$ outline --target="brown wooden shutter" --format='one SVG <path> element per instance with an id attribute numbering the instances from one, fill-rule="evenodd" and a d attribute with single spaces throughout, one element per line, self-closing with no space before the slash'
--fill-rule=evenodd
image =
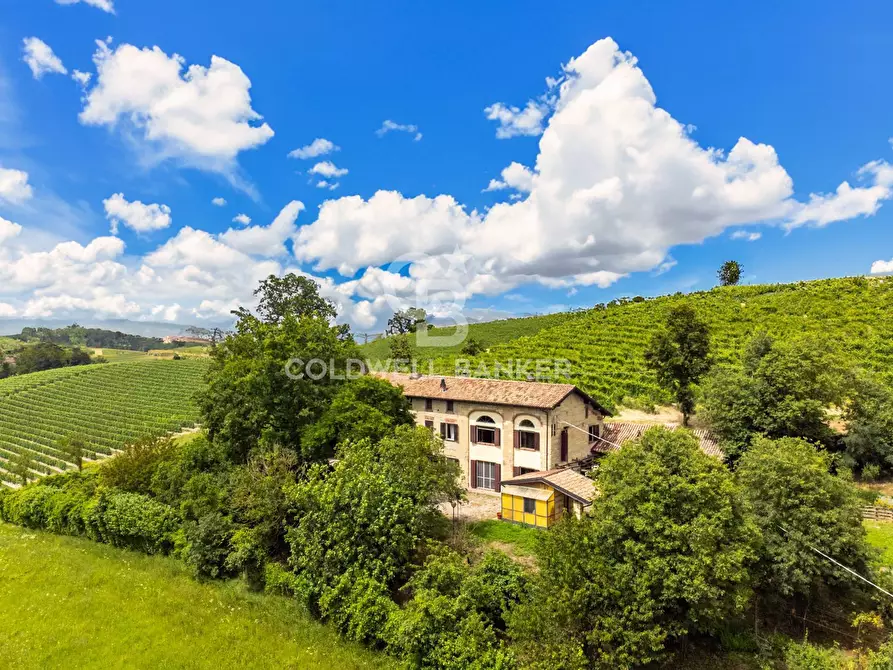
<path id="1" fill-rule="evenodd" d="M 477 461 L 472 460 L 470 463 L 470 488 L 476 488 L 477 468 Z"/>
<path id="2" fill-rule="evenodd" d="M 516 449 L 520 448 L 520 431 L 516 430 L 514 432 L 514 448 Z"/>
<path id="3" fill-rule="evenodd" d="M 541 449 L 540 448 L 540 434 L 535 432 L 534 437 L 534 448 L 537 450 Z"/>
<path id="4" fill-rule="evenodd" d="M 470 428 L 470 442 L 472 443 L 476 443 L 477 441 L 477 430 L 476 426 L 472 425 Z"/>
<path id="5" fill-rule="evenodd" d="M 495 430 L 495 443 L 497 446 L 501 446 L 501 431 L 498 427 Z"/>
<path id="6" fill-rule="evenodd" d="M 445 439 L 446 437 L 446 424 L 444 423 L 440 423 L 440 433 L 441 437 Z"/>
<path id="7" fill-rule="evenodd" d="M 560 461 L 565 462 L 568 460 L 568 429 L 566 428 L 561 431 L 560 446 Z"/>
<path id="8" fill-rule="evenodd" d="M 520 475 L 520 467 L 515 466 L 514 468 L 513 466 L 513 476 L 516 477 Z"/>
<path id="9" fill-rule="evenodd" d="M 494 489 L 497 493 L 501 491 L 501 464 L 494 464 Z"/>

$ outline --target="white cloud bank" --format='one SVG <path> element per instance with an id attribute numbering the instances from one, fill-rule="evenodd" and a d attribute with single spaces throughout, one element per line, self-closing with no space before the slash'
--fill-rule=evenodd
<path id="1" fill-rule="evenodd" d="M 138 233 L 148 233 L 166 228 L 172 224 L 170 207 L 163 204 L 144 204 L 140 201 L 127 202 L 123 193 L 117 193 L 103 201 L 107 219 L 111 222 L 111 234 L 118 235 L 118 226 L 122 224 Z"/>
<path id="2" fill-rule="evenodd" d="M 872 263 L 870 271 L 872 275 L 873 274 L 893 273 L 893 259 L 887 261 L 879 260 Z"/>
<path id="3" fill-rule="evenodd" d="M 137 304 L 140 316 L 174 314 L 181 318 L 222 318 L 237 304 L 252 305 L 256 282 L 270 274 L 299 270 L 289 255 L 321 272 L 335 270 L 342 278 L 316 277 L 324 295 L 336 301 L 345 319 L 361 330 L 379 330 L 400 300 L 415 302 L 418 294 L 462 300 L 471 296 L 499 294 L 529 282 L 569 291 L 581 286 L 606 287 L 633 272 L 668 270 L 674 262 L 667 255 L 674 246 L 696 243 L 748 224 L 816 225 L 871 214 L 890 196 L 891 168 L 884 162 L 871 162 L 858 172 L 858 186 L 842 185 L 833 194 L 815 195 L 804 203 L 793 198 L 793 183 L 772 147 L 740 136 L 727 151 L 697 144 L 688 127 L 658 106 L 655 94 L 632 54 L 621 51 L 613 40 L 604 38 L 567 63 L 539 101 L 546 111 L 535 124 L 517 119 L 527 108 L 495 116 L 505 134 L 536 134 L 542 129 L 533 166 L 512 162 L 487 190 L 510 190 L 515 198 L 478 213 L 448 194 L 408 196 L 381 189 L 368 198 L 351 195 L 323 202 L 313 222 L 297 228 L 302 203 L 291 201 L 269 225 L 230 229 L 219 236 L 187 226 L 144 258 L 122 261 L 123 243 L 116 238 L 100 238 L 86 247 L 76 245 L 50 251 L 74 266 L 56 281 L 55 264 L 15 247 L 16 237 L 0 246 L 14 283 L 0 286 L 32 286 L 31 298 L 0 290 L 0 300 L 20 313 L 89 304 L 128 315 Z M 100 50 L 100 76 L 86 108 L 98 119 L 129 120 L 150 140 L 180 144 L 196 156 L 235 158 L 237 152 L 266 141 L 250 123 L 249 83 L 236 66 L 212 60 L 212 68 L 181 76 L 181 61 L 159 51 L 124 46 L 113 52 Z M 129 90 L 115 69 L 134 75 L 137 63 L 151 71 Z M 192 115 L 183 99 L 205 101 L 215 112 L 203 109 Z M 207 114 L 212 134 L 189 134 L 194 124 L 203 125 Z M 168 99 L 174 112 L 154 104 Z M 30 275 L 29 267 L 50 268 Z M 76 260 L 95 255 L 90 264 Z"/>
<path id="4" fill-rule="evenodd" d="M 50 73 L 67 74 L 67 70 L 59 57 L 55 54 L 50 46 L 36 37 L 28 37 L 23 40 L 24 48 L 23 60 L 31 70 L 32 74 L 35 79 L 41 79 L 45 74 Z"/>

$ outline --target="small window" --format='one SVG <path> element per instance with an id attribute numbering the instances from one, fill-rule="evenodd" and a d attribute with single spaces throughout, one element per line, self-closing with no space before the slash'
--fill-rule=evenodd
<path id="1" fill-rule="evenodd" d="M 523 510 L 525 514 L 536 514 L 536 503 L 535 499 L 529 498 L 523 498 Z"/>
<path id="2" fill-rule="evenodd" d="M 495 424 L 495 421 L 490 417 L 486 415 L 483 415 L 477 419 L 477 423 L 482 423 Z"/>
<path id="3" fill-rule="evenodd" d="M 536 428 L 534 424 L 531 420 L 527 419 L 523 419 L 519 424 L 520 429 L 521 428 L 534 429 Z"/>
<path id="4" fill-rule="evenodd" d="M 442 438 L 446 441 L 454 442 L 458 441 L 458 425 L 450 423 L 441 423 L 441 434 Z"/>
<path id="5" fill-rule="evenodd" d="M 598 438 L 600 438 L 600 428 L 599 424 L 593 424 L 588 427 L 589 438 L 590 442 L 598 441 Z"/>
<path id="6" fill-rule="evenodd" d="M 476 488 L 495 490 L 496 463 L 478 461 L 476 467 Z"/>
<path id="7" fill-rule="evenodd" d="M 425 410 L 428 411 L 432 411 L 433 409 L 433 400 L 430 398 L 426 398 L 425 401 Z"/>
<path id="8" fill-rule="evenodd" d="M 452 400 L 447 400 L 446 403 L 446 412 L 450 413 L 454 413 L 454 401 Z"/>
<path id="9" fill-rule="evenodd" d="M 433 434 L 434 431 L 434 422 L 430 420 L 426 420 L 424 423 L 425 427 L 429 429 Z"/>
<path id="10" fill-rule="evenodd" d="M 534 472 L 537 472 L 537 469 L 533 468 L 530 468 L 521 467 L 517 468 L 517 476 Z"/>
<path id="11" fill-rule="evenodd" d="M 496 433 L 495 429 L 478 426 L 475 431 L 475 444 L 496 445 Z"/>
<path id="12" fill-rule="evenodd" d="M 518 432 L 518 440 L 519 448 L 533 450 L 538 450 L 538 433 L 522 430 Z"/>

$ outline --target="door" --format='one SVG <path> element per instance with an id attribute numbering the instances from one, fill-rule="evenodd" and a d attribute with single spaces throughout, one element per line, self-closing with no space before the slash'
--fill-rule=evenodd
<path id="1" fill-rule="evenodd" d="M 560 446 L 560 462 L 568 462 L 568 429 L 564 428 L 561 433 Z"/>

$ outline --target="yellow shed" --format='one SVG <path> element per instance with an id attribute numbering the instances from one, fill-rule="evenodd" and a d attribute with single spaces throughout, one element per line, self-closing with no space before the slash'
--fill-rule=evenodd
<path id="1" fill-rule="evenodd" d="M 569 469 L 558 469 L 527 473 L 502 482 L 501 491 L 502 509 L 501 516 L 503 520 L 547 529 L 566 513 L 574 514 L 579 517 L 591 504 L 596 494 L 594 482 L 581 474 Z"/>

